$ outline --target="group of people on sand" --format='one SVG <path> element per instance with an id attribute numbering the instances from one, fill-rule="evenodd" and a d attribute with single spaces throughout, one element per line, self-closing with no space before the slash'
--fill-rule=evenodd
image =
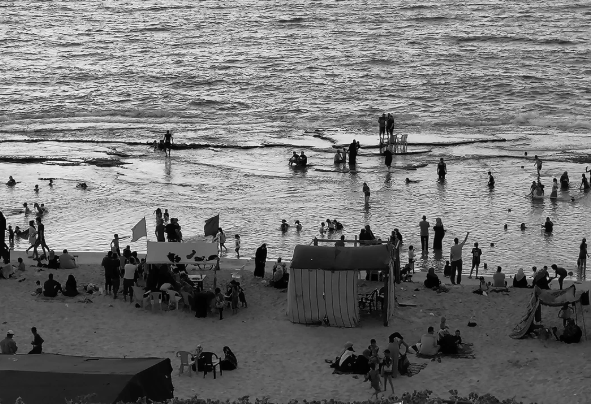
<path id="1" fill-rule="evenodd" d="M 6 355 L 16 355 L 18 350 L 17 344 L 14 338 L 15 334 L 13 330 L 8 330 L 6 336 L 0 343 L 0 350 L 1 354 Z M 33 335 L 33 339 L 30 344 L 32 345 L 32 349 L 27 354 L 43 354 L 43 346 L 44 340 L 38 332 L 36 327 L 32 327 L 31 332 Z"/>
<path id="2" fill-rule="evenodd" d="M 194 352 L 190 356 L 189 364 L 194 372 L 203 372 L 206 368 L 206 364 L 211 361 L 211 352 L 204 352 L 203 346 L 198 345 Z M 222 350 L 224 358 L 220 357 L 219 368 L 223 371 L 229 371 L 237 369 L 238 365 L 237 359 L 234 353 L 228 346 L 224 346 Z"/>
<path id="3" fill-rule="evenodd" d="M 53 273 L 48 273 L 48 279 L 44 283 L 42 288 L 40 282 L 41 281 L 37 281 L 36 288 L 32 294 L 35 295 L 40 295 L 51 298 L 55 298 L 60 294 L 67 297 L 74 297 L 80 294 L 77 281 L 72 274 L 68 275 L 66 282 L 62 286 L 58 281 L 54 279 Z"/>
<path id="4" fill-rule="evenodd" d="M 296 151 L 293 151 L 293 154 L 289 160 L 289 165 L 292 166 L 304 167 L 307 166 L 308 159 L 303 150 L 300 154 L 299 156 Z"/>

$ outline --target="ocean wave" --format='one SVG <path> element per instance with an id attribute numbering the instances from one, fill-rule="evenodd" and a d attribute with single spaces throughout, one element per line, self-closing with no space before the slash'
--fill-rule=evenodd
<path id="1" fill-rule="evenodd" d="M 408 20 L 417 21 L 440 21 L 451 20 L 452 18 L 441 16 L 416 16 L 418 17 L 414 17 L 408 18 Z"/>
<path id="2" fill-rule="evenodd" d="M 591 122 L 586 116 L 585 118 L 574 116 L 567 118 L 558 118 L 544 117 L 532 112 L 533 113 L 527 113 L 516 115 L 512 121 L 513 124 L 523 126 L 555 127 L 563 129 L 591 129 Z"/>
<path id="3" fill-rule="evenodd" d="M 189 118 L 193 118 L 194 116 L 185 112 L 181 112 L 168 110 L 150 110 L 128 109 L 126 110 L 105 110 L 82 112 L 61 112 L 39 113 L 4 115 L 0 115 L 0 122 L 8 122 L 26 120 L 62 119 L 73 118 L 87 118 L 91 121 L 96 118 L 101 118 L 110 117 L 115 118 L 119 117 L 132 118 L 168 118 L 172 117 Z"/>
<path id="4" fill-rule="evenodd" d="M 437 7 L 437 5 L 433 5 L 427 4 L 422 5 L 418 4 L 420 5 L 415 5 L 403 6 L 398 9 L 405 10 L 409 10 L 424 9 L 428 9 Z"/>
<path id="5" fill-rule="evenodd" d="M 543 44 L 573 45 L 577 43 L 575 41 L 559 38 L 531 38 L 522 36 L 494 35 L 469 35 L 467 36 L 451 36 L 451 38 L 458 42 L 497 42 L 505 43 L 512 42 L 525 42 Z"/>

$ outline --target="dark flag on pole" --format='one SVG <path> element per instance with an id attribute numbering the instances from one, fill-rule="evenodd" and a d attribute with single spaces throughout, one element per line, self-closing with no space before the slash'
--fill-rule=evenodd
<path id="1" fill-rule="evenodd" d="M 205 236 L 216 236 L 219 226 L 219 214 L 205 221 L 204 229 L 204 232 Z"/>

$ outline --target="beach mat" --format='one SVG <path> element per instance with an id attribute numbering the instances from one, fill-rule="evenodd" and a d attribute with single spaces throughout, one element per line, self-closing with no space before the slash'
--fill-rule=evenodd
<path id="1" fill-rule="evenodd" d="M 435 355 L 425 355 L 418 353 L 416 355 L 417 357 L 425 359 L 432 359 L 434 360 L 438 358 L 445 358 L 443 357 L 462 359 L 476 359 L 474 352 L 473 344 L 464 344 L 458 349 L 458 353 L 453 354 L 449 354 L 439 353 Z"/>
<path id="2" fill-rule="evenodd" d="M 427 367 L 428 363 L 416 364 L 418 363 L 411 363 L 408 368 L 407 371 L 406 376 L 411 377 L 417 375 L 420 371 L 426 367 Z"/>

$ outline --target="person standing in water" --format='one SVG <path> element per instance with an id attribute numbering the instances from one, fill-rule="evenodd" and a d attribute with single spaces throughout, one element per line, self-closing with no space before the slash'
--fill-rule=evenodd
<path id="1" fill-rule="evenodd" d="M 450 252 L 451 270 L 450 279 L 452 284 L 456 285 L 456 272 L 457 274 L 457 284 L 461 284 L 462 260 L 462 249 L 467 240 L 469 236 L 470 232 L 467 233 L 463 242 L 459 244 L 459 239 L 457 238 L 454 239 L 454 246 L 452 246 Z"/>
<path id="2" fill-rule="evenodd" d="M 349 151 L 348 149 L 349 155 L 349 165 L 351 166 L 355 166 L 356 164 L 356 159 L 358 150 L 360 146 L 359 142 L 354 139 L 353 139 L 352 143 L 349 146 Z"/>
<path id="3" fill-rule="evenodd" d="M 437 172 L 439 179 L 440 183 L 441 182 L 445 181 L 445 177 L 447 173 L 446 163 L 444 161 L 441 157 L 437 167 Z"/>
<path id="4" fill-rule="evenodd" d="M 560 183 L 562 188 L 564 189 L 568 189 L 570 181 L 569 182 L 568 172 L 566 171 L 561 175 L 560 179 Z"/>
<path id="5" fill-rule="evenodd" d="M 550 196 L 551 199 L 555 199 L 557 198 L 558 186 L 558 182 L 556 178 L 553 178 L 553 182 L 552 189 Z"/>
<path id="6" fill-rule="evenodd" d="M 426 220 L 426 216 L 424 214 L 422 217 L 422 221 L 419 222 L 420 231 L 421 247 L 421 248 L 423 252 L 428 251 L 428 243 L 429 233 L 430 223 Z"/>
<path id="7" fill-rule="evenodd" d="M 363 186 L 363 192 L 365 196 L 365 205 L 368 205 L 369 203 L 370 193 L 370 189 L 368 185 L 364 181 Z"/>
<path id="8" fill-rule="evenodd" d="M 164 145 L 165 155 L 168 150 L 168 155 L 170 156 L 173 140 L 173 136 L 168 129 L 166 133 L 164 136 Z"/>
<path id="9" fill-rule="evenodd" d="M 495 186 L 495 180 L 490 170 L 488 173 L 488 186 L 492 188 Z"/>
<path id="10" fill-rule="evenodd" d="M 584 173 L 582 175 L 582 179 L 580 187 L 580 189 L 587 190 L 591 189 L 588 181 Z"/>
<path id="11" fill-rule="evenodd" d="M 391 145 L 387 147 L 384 153 L 385 157 L 385 164 L 387 167 L 389 172 L 391 167 L 393 156 L 393 154 L 391 150 Z"/>
<path id="12" fill-rule="evenodd" d="M 389 114 L 388 113 L 386 125 L 387 134 L 391 137 L 392 137 L 395 123 L 393 115 Z"/>
<path id="13" fill-rule="evenodd" d="M 539 178 L 543 163 L 541 159 L 539 159 L 537 155 L 535 155 L 534 160 L 534 165 L 536 166 L 538 177 Z"/>
<path id="14" fill-rule="evenodd" d="M 472 277 L 473 270 L 476 269 L 476 278 L 478 278 L 478 273 L 480 262 L 480 258 L 482 254 L 482 250 L 479 247 L 478 242 L 474 242 L 474 247 L 472 250 L 472 265 L 469 277 L 467 277 L 471 279 Z"/>
<path id="15" fill-rule="evenodd" d="M 582 272 L 583 276 L 584 276 L 586 269 L 586 260 L 588 256 L 589 256 L 587 247 L 586 238 L 583 238 L 581 243 L 580 246 L 579 256 L 577 262 L 578 267 L 579 271 L 584 271 Z"/>
<path id="16" fill-rule="evenodd" d="M 37 225 L 37 237 L 36 242 L 34 246 L 34 255 L 35 257 L 39 257 L 37 250 L 37 247 L 41 246 L 42 250 L 46 257 L 50 256 L 49 255 L 49 250 L 50 250 L 46 243 L 45 236 L 44 225 L 41 220 L 41 217 L 38 216 L 36 219 Z M 47 249 L 47 253 L 46 254 L 45 249 Z"/>

